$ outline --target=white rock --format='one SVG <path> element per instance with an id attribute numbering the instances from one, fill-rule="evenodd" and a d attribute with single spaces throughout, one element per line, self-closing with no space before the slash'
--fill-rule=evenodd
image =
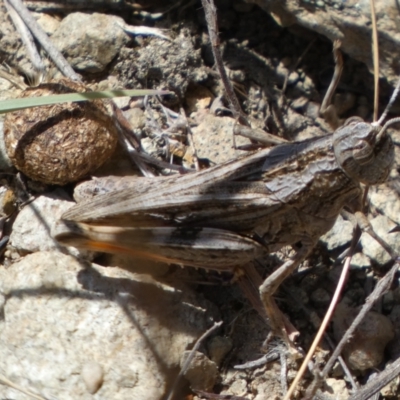
<path id="1" fill-rule="evenodd" d="M 247 394 L 248 388 L 248 382 L 244 379 L 235 379 L 231 386 L 230 384 L 229 389 L 222 391 L 222 394 L 227 394 L 237 396 L 243 396 Z"/>
<path id="2" fill-rule="evenodd" d="M 15 383 L 40 393 L 43 397 L 70 400 L 88 400 L 93 398 L 81 376 L 82 368 L 89 360 L 95 360 L 102 368 L 104 375 L 103 382 L 95 397 L 99 399 L 160 399 L 175 380 L 181 356 L 211 324 L 204 307 L 210 303 L 199 304 L 189 289 L 182 291 L 174 287 L 158 283 L 144 275 L 133 274 L 118 268 L 99 267 L 93 264 L 85 269 L 73 257 L 54 252 L 40 252 L 28 256 L 8 268 L 0 268 L 0 293 L 5 299 L 3 309 L 4 316 L 0 321 L 0 371 Z M 0 385 L 0 398 L 21 398 L 13 389 Z"/>
<path id="3" fill-rule="evenodd" d="M 60 26 L 55 32 L 52 37 L 53 42 L 69 61 L 73 67 L 79 70 L 90 72 L 101 72 L 111 62 L 118 53 L 123 45 L 129 41 L 129 38 L 120 26 L 125 23 L 122 18 L 98 13 L 87 14 L 85 13 L 78 12 L 70 14 L 62 20 Z"/>
<path id="4" fill-rule="evenodd" d="M 51 237 L 50 233 L 55 223 L 69 208 L 76 203 L 60 199 L 56 191 L 45 195 L 41 195 L 22 209 L 15 220 L 10 238 L 10 244 L 19 251 L 24 252 L 31 252 L 61 249 L 60 245 Z M 70 246 L 67 251 L 74 255 L 83 255 L 88 258 L 90 253 L 80 251 Z"/>
<path id="5" fill-rule="evenodd" d="M 104 373 L 103 369 L 100 364 L 94 361 L 88 361 L 82 366 L 81 377 L 84 382 L 89 393 L 92 394 L 96 393 L 102 385 L 104 378 Z"/>
<path id="6" fill-rule="evenodd" d="M 333 250 L 344 246 L 350 243 L 352 239 L 353 231 L 353 227 L 350 221 L 345 221 L 340 215 L 336 221 L 333 227 L 324 235 L 319 239 L 327 245 L 328 250 Z"/>
<path id="7" fill-rule="evenodd" d="M 116 105 L 120 108 L 123 109 L 128 107 L 131 100 L 131 97 L 123 96 L 125 97 L 115 97 L 113 100 Z"/>
<path id="8" fill-rule="evenodd" d="M 391 246 L 393 250 L 399 253 L 400 249 L 400 233 L 398 232 L 388 233 L 397 226 L 387 216 L 380 215 L 370 221 L 371 224 L 375 232 Z M 363 249 L 363 253 L 379 265 L 386 265 L 390 260 L 390 256 L 377 241 L 372 238 L 369 234 L 363 233 L 360 240 Z"/>
<path id="9" fill-rule="evenodd" d="M 322 392 L 332 396 L 337 400 L 344 400 L 348 399 L 349 395 L 346 385 L 345 381 L 341 379 L 330 378 L 326 378 L 324 381 L 325 387 L 329 389 L 328 390 Z"/>
<path id="10" fill-rule="evenodd" d="M 351 260 L 350 267 L 352 269 L 365 269 L 371 267 L 371 263 L 370 259 L 364 254 L 359 252 L 353 255 Z"/>
<path id="11" fill-rule="evenodd" d="M 389 218 L 396 223 L 400 225 L 400 201 L 399 196 L 395 190 L 386 185 L 382 185 L 378 186 L 372 186 L 369 191 L 369 200 L 373 206 L 377 208 L 381 213 Z"/>
<path id="12" fill-rule="evenodd" d="M 4 121 L 0 119 L 0 169 L 5 171 L 10 169 L 12 167 L 12 163 L 7 154 L 6 147 L 5 149 L 4 134 Z"/>

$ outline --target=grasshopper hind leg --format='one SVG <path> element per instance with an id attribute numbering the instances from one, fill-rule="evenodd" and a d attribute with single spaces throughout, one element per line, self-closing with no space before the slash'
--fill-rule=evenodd
<path id="1" fill-rule="evenodd" d="M 313 249 L 315 243 L 310 240 L 304 240 L 302 243 L 302 248 L 297 252 L 295 256 L 287 261 L 265 279 L 263 283 L 259 287 L 260 296 L 271 328 L 271 336 L 275 335 L 282 338 L 287 344 L 289 348 L 294 348 L 294 341 L 298 335 L 297 331 L 288 320 L 286 316 L 279 309 L 273 297 L 274 294 L 283 281 L 303 262 Z"/>

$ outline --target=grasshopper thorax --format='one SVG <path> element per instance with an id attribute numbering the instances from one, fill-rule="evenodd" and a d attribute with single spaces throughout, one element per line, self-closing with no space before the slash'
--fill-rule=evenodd
<path id="1" fill-rule="evenodd" d="M 347 120 L 345 125 L 335 131 L 333 135 L 333 143 L 335 156 L 339 165 L 348 176 L 353 179 L 362 183 L 369 185 L 381 183 L 386 180 L 394 161 L 394 145 L 390 136 L 386 133 L 382 131 L 382 127 L 376 125 L 365 123 L 361 118 L 355 117 Z"/>

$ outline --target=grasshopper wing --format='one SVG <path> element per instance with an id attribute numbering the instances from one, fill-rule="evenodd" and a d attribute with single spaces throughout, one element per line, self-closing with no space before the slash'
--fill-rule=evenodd
<path id="1" fill-rule="evenodd" d="M 162 262 L 183 264 L 196 267 L 209 268 L 216 270 L 231 270 L 232 266 L 241 266 L 262 255 L 263 247 L 253 240 L 231 232 L 212 228 L 172 228 L 168 227 L 154 228 L 135 228 L 104 226 L 96 226 L 75 222 L 61 221 L 56 224 L 53 234 L 57 240 L 65 245 L 70 245 L 96 251 L 115 253 L 124 253 L 135 257 L 149 259 Z"/>

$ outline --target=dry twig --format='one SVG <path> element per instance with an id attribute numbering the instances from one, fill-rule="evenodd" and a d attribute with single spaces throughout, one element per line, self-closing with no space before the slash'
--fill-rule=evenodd
<path id="1" fill-rule="evenodd" d="M 202 0 L 202 4 L 204 9 L 208 30 L 213 54 L 216 65 L 222 81 L 224 85 L 231 111 L 234 117 L 238 119 L 242 124 L 248 125 L 247 118 L 243 112 L 233 88 L 232 84 L 226 72 L 219 47 L 221 45 L 218 36 L 217 11 L 213 0 Z"/>

